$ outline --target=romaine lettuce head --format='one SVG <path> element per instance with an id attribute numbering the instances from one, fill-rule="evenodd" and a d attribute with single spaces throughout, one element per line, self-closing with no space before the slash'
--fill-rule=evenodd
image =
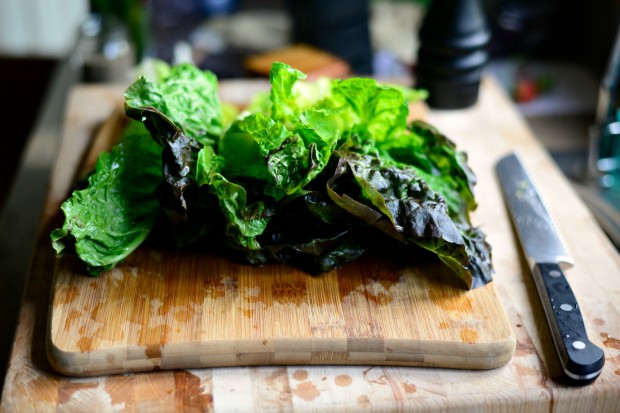
<path id="1" fill-rule="evenodd" d="M 476 208 L 474 193 L 475 176 L 468 166 L 466 154 L 432 126 L 418 119 L 408 124 L 410 104 L 425 97 L 426 92 L 382 83 L 370 78 L 326 79 L 310 82 L 304 73 L 278 61 L 274 63 L 270 74 L 271 90 L 256 96 L 241 113 L 219 102 L 216 75 L 185 63 L 173 67 L 158 65 L 153 78 L 141 77 L 125 91 L 125 114 L 143 124 L 141 131 L 127 137 L 107 154 L 103 154 L 87 189 L 76 192 L 63 206 L 66 223 L 52 233 L 53 244 L 60 254 L 70 245 L 95 273 L 111 267 L 144 242 L 149 234 L 176 240 L 176 245 L 192 244 L 258 265 L 273 261 L 295 265 L 313 274 L 334 269 L 367 253 L 395 244 L 408 251 L 427 250 L 448 266 L 470 289 L 491 281 L 492 269 L 490 248 L 480 230 L 471 226 L 469 212 Z"/>

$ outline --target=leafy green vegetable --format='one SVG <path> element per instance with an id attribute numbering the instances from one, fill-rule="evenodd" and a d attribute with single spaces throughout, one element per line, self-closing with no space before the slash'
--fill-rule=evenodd
<path id="1" fill-rule="evenodd" d="M 254 250 L 259 249 L 260 246 L 256 239 L 258 235 L 262 234 L 269 220 L 269 214 L 265 202 L 248 202 L 248 194 L 244 186 L 229 181 L 219 172 L 220 166 L 217 161 L 222 159 L 217 159 L 211 147 L 205 147 L 199 154 L 198 184 L 204 187 L 208 187 L 209 191 L 217 197 L 221 211 L 227 221 L 225 228 L 228 238 L 232 238 L 232 245 Z"/>
<path id="2" fill-rule="evenodd" d="M 52 231 L 51 237 L 54 248 L 59 255 L 74 250 L 87 265 L 91 273 L 95 274 L 112 267 L 131 253 L 146 239 L 158 218 L 161 210 L 153 192 L 161 180 L 161 147 L 155 144 L 142 124 L 133 121 L 128 128 L 124 139 L 109 152 L 102 153 L 98 160 L 95 172 L 88 178 L 88 188 L 73 193 L 72 197 L 63 203 L 61 207 L 66 217 L 63 227 Z"/>
<path id="3" fill-rule="evenodd" d="M 468 285 L 485 283 L 490 281 L 489 275 L 492 270 L 490 256 L 486 254 L 487 248 L 480 249 L 480 233 L 476 229 L 459 227 L 449 216 L 447 205 L 439 194 L 433 191 L 414 169 L 406 166 L 398 167 L 384 163 L 377 157 L 350 152 L 339 151 L 340 160 L 336 172 L 329 182 L 327 188 L 330 198 L 341 207 L 398 240 L 406 244 L 415 244 L 435 253 L 442 261 L 457 273 Z"/>
<path id="4" fill-rule="evenodd" d="M 125 91 L 125 106 L 130 109 L 145 108 L 153 108 L 164 114 L 182 130 L 185 135 L 196 140 L 202 144 L 211 144 L 217 140 L 223 131 L 223 115 L 217 92 L 217 79 L 213 73 L 200 70 L 195 65 L 185 63 L 172 67 L 168 74 L 161 70 L 162 77 L 158 82 L 150 81 L 143 77 L 140 78 Z"/>
<path id="5" fill-rule="evenodd" d="M 451 218 L 464 222 L 469 223 L 469 212 L 477 207 L 473 191 L 476 181 L 476 177 L 467 164 L 467 157 L 465 153 L 457 151 L 455 144 L 429 124 L 420 120 L 415 120 L 408 126 L 409 130 L 402 133 L 395 139 L 379 143 L 378 148 L 383 158 L 388 162 L 398 165 L 406 165 L 414 167 L 419 175 L 436 191 L 442 195 L 448 204 Z"/>
<path id="6" fill-rule="evenodd" d="M 242 113 L 218 101 L 216 76 L 186 63 L 172 67 L 159 64 L 151 79 L 141 77 L 125 91 L 125 114 L 143 123 L 150 137 L 144 132 L 130 134 L 109 153 L 103 155 L 86 191 L 77 191 L 62 206 L 66 216 L 65 225 L 52 233 L 53 244 L 61 254 L 70 244 L 94 273 L 118 263 L 151 235 L 151 239 L 173 240 L 175 246 L 193 245 L 256 265 L 272 262 L 293 264 L 314 275 L 337 268 L 369 252 L 391 250 L 407 255 L 424 250 L 435 255 L 471 289 L 492 280 L 491 250 L 482 232 L 471 225 L 469 213 L 477 207 L 474 195 L 475 176 L 467 164 L 467 157 L 445 136 L 422 120 L 407 124 L 409 103 L 426 97 L 426 92 L 379 83 L 370 78 L 326 79 L 307 83 L 305 74 L 278 61 L 272 66 L 270 92 L 257 95 Z"/>

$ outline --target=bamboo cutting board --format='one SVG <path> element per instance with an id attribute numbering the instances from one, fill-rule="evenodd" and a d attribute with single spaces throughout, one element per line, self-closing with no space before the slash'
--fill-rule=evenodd
<path id="1" fill-rule="evenodd" d="M 48 359 L 56 370 L 67 375 L 83 376 L 164 369 L 251 365 L 346 364 L 424 366 L 466 369 L 486 369 L 498 367 L 508 362 L 515 351 L 515 339 L 505 312 L 492 283 L 471 291 L 465 290 L 439 261 L 423 262 L 390 262 L 380 258 L 366 258 L 315 278 L 289 266 L 272 265 L 256 268 L 199 252 L 158 250 L 142 247 L 121 264 L 96 278 L 89 278 L 77 258 L 64 257 L 57 260 L 50 303 L 47 336 Z M 118 130 L 119 121 L 113 117 L 102 129 L 90 153 L 100 151 Z"/>

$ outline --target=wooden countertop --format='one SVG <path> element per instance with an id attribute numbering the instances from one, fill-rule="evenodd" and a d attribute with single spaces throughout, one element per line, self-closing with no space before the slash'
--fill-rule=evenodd
<path id="1" fill-rule="evenodd" d="M 480 206 L 472 219 L 484 229 L 492 246 L 496 272 L 494 283 L 517 337 L 517 350 L 511 361 L 503 367 L 483 371 L 381 366 L 283 366 L 194 369 L 69 379 L 54 372 L 47 361 L 45 344 L 50 285 L 55 261 L 48 239 L 48 230 L 60 204 L 67 194 L 71 177 L 68 173 L 78 167 L 93 128 L 109 116 L 122 97 L 122 88 L 79 86 L 73 90 L 69 102 L 66 129 L 58 162 L 65 167 L 55 169 L 43 219 L 42 230 L 21 310 L 0 407 L 1 412 L 42 411 L 217 411 L 393 411 L 464 412 L 505 411 L 616 412 L 620 410 L 620 257 L 574 190 L 493 79 L 483 81 L 480 99 L 475 107 L 458 111 L 429 111 L 427 119 L 469 153 L 470 162 L 479 179 L 476 191 Z M 518 150 L 554 215 L 576 263 L 566 274 L 576 294 L 592 341 L 605 350 L 606 362 L 602 375 L 593 384 L 583 387 L 568 387 L 558 381 L 561 370 L 535 288 L 508 217 L 494 171 L 496 160 L 514 149 Z M 222 85 L 222 94 L 233 101 L 264 85 L 233 82 Z"/>

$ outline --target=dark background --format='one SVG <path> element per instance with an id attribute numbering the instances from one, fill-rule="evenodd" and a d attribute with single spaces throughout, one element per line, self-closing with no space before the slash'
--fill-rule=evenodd
<path id="1" fill-rule="evenodd" d="M 617 30 L 620 14 L 620 0 L 591 0 L 587 2 L 572 0 L 482 0 L 493 33 L 489 49 L 491 59 L 512 56 L 524 58 L 569 60 L 582 66 L 597 79 L 602 78 Z M 0 88 L 5 98 L 1 118 L 4 137 L 0 167 L 0 200 L 4 201 L 23 148 L 36 118 L 41 100 L 56 62 L 53 58 L 22 56 L 0 56 Z M 323 25 L 324 31 L 339 25 L 358 25 L 364 15 L 362 1 L 319 1 L 315 2 L 278 0 L 238 0 L 233 2 L 215 1 L 222 13 L 233 13 L 239 10 L 257 8 L 279 8 L 289 10 L 293 2 L 302 13 L 297 18 L 297 38 L 316 42 L 322 47 L 333 51 L 348 58 L 358 73 L 368 72 L 370 52 L 362 27 L 350 37 L 342 36 L 346 43 L 330 42 L 310 32 L 313 25 Z M 195 26 L 215 11 L 207 8 L 206 3 L 168 0 L 153 0 L 144 3 L 150 7 L 152 36 L 151 53 L 166 60 L 170 60 L 173 42 L 187 36 Z M 245 76 L 242 60 L 249 51 L 231 49 L 198 62 L 202 67 L 212 70 L 222 78 Z M 315 10 L 320 6 L 326 9 L 325 13 L 306 13 L 310 9 Z M 352 12 L 346 14 L 347 6 Z M 323 23 L 318 22 L 322 15 Z"/>

